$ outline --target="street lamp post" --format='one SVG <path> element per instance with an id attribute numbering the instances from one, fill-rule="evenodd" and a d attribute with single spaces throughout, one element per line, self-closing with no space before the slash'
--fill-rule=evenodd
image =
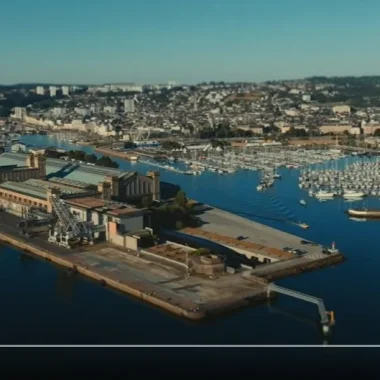
<path id="1" fill-rule="evenodd" d="M 186 251 L 186 278 L 190 277 L 189 276 L 189 264 L 188 255 L 188 251 Z"/>

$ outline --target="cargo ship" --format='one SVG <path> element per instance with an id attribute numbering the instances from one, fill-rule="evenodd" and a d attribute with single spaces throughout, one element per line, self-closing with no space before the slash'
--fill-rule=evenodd
<path id="1" fill-rule="evenodd" d="M 380 209 L 376 210 L 375 209 L 371 210 L 365 209 L 349 209 L 347 212 L 349 216 L 357 218 L 369 218 L 376 219 L 376 218 L 380 219 Z"/>

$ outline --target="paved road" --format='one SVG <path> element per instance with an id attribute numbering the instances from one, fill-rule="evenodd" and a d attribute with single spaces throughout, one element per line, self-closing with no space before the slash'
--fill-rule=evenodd
<path id="1" fill-rule="evenodd" d="M 251 242 L 274 248 L 281 249 L 285 247 L 289 247 L 308 250 L 313 257 L 317 259 L 317 255 L 321 255 L 321 248 L 318 246 L 313 246 L 311 247 L 303 245 L 300 242 L 302 238 L 247 219 L 219 209 L 214 208 L 206 211 L 199 217 L 206 222 L 201 228 L 205 230 L 234 238 L 241 236 L 248 238 L 244 240 Z"/>
<path id="2" fill-rule="evenodd" d="M 30 242 L 34 243 L 40 247 L 47 250 L 52 250 L 62 255 L 68 255 L 71 251 L 60 246 L 47 242 L 47 232 L 31 238 L 26 237 L 20 233 L 20 230 L 17 226 L 18 223 L 24 219 L 2 211 L 0 211 L 0 231 L 14 235 L 17 235 L 19 240 L 25 242 Z"/>

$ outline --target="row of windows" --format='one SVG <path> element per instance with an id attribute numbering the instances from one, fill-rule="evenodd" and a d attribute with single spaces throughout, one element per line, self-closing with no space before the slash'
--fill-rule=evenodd
<path id="1" fill-rule="evenodd" d="M 1 190 L 0 192 L 0 197 L 4 198 L 8 200 L 12 200 L 18 202 L 18 203 L 22 203 L 46 209 L 48 207 L 40 202 L 30 200 L 22 197 L 2 192 Z"/>
<path id="2" fill-rule="evenodd" d="M 23 181 L 32 178 L 38 178 L 39 176 L 38 177 L 39 172 L 35 169 L 25 169 L 27 170 L 22 170 L 6 172 L 1 174 L 0 176 L 1 180 L 1 182 L 6 181 L 12 181 L 12 180 L 17 182 L 19 181 Z"/>

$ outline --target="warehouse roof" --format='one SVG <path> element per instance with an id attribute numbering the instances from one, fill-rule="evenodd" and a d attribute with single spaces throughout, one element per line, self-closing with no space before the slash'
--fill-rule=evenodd
<path id="1" fill-rule="evenodd" d="M 70 205 L 82 207 L 87 209 L 88 207 L 89 209 L 96 208 L 104 207 L 106 206 L 106 202 L 102 199 L 95 198 L 91 197 L 85 197 L 87 198 L 82 198 L 66 200 L 66 203 L 70 204 Z"/>
<path id="2" fill-rule="evenodd" d="M 1 184 L 0 183 L 0 188 L 10 191 L 12 191 L 29 196 L 30 196 L 41 199 L 46 200 L 47 190 L 48 189 L 33 186 L 24 182 L 16 182 L 8 181 Z"/>
<path id="3" fill-rule="evenodd" d="M 96 184 L 100 182 L 104 182 L 106 177 L 111 176 L 131 176 L 135 174 L 135 172 L 127 172 L 119 169 L 96 166 L 91 166 L 89 165 L 76 163 L 59 159 L 46 158 L 46 172 L 48 176 L 53 177 L 63 178 L 67 180 L 90 184 Z M 11 165 L 25 166 L 26 162 L 27 154 L 23 153 L 11 153 L 7 152 L 0 155 L 0 166 Z"/>
<path id="4" fill-rule="evenodd" d="M 62 195 L 68 195 L 81 194 L 82 196 L 85 194 L 95 194 L 93 193 L 95 192 L 90 189 L 82 189 L 75 187 L 69 186 L 64 184 L 56 183 L 51 183 L 48 181 L 46 181 L 38 179 L 30 179 L 22 183 L 46 190 L 53 187 L 58 188 L 59 188 Z"/>

